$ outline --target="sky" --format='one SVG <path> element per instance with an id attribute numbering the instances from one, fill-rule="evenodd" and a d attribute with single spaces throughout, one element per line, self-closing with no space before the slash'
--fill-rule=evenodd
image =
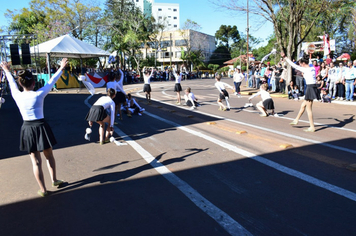
<path id="1" fill-rule="evenodd" d="M 236 25 L 239 31 L 246 34 L 247 23 L 246 14 L 239 12 L 232 13 L 222 9 L 218 9 L 211 3 L 207 0 L 155 0 L 155 2 L 162 3 L 178 3 L 180 6 L 180 25 L 182 26 L 187 19 L 197 22 L 202 28 L 202 32 L 210 35 L 214 35 L 221 25 Z M 269 36 L 273 33 L 273 27 L 271 23 L 263 19 L 250 15 L 249 23 L 250 25 L 250 35 L 261 39 L 262 42 L 257 46 L 264 46 L 268 43 L 267 40 Z M 8 25 L 8 22 L 4 15 L 6 9 L 13 10 L 18 10 L 25 7 L 29 7 L 30 0 L 7 0 L 2 2 L 0 10 L 0 25 Z M 104 3 L 104 0 L 98 0 L 100 1 Z"/>

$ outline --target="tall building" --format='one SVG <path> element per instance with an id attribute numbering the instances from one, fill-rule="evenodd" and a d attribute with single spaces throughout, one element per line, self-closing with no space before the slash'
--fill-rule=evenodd
<path id="1" fill-rule="evenodd" d="M 136 6 L 136 7 L 140 8 L 143 14 L 147 16 L 145 17 L 151 17 L 152 15 L 152 5 L 154 0 L 132 0 L 132 1 Z"/>
<path id="2" fill-rule="evenodd" d="M 154 0 L 132 0 L 135 5 L 140 8 L 143 13 L 146 17 L 150 17 L 153 16 L 157 22 L 162 23 L 165 27 L 164 31 L 167 31 L 176 30 L 180 28 L 180 13 L 179 4 L 171 3 L 155 3 Z"/>

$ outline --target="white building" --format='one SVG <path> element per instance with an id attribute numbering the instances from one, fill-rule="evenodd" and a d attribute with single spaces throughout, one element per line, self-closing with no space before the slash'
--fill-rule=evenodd
<path id="1" fill-rule="evenodd" d="M 165 27 L 164 31 L 172 31 L 176 30 L 180 28 L 180 13 L 179 4 L 171 3 L 155 3 L 154 0 L 132 0 L 135 5 L 140 8 L 143 13 L 146 17 L 150 17 L 153 16 L 156 20 L 156 21 L 165 25 Z"/>
<path id="2" fill-rule="evenodd" d="M 151 17 L 152 15 L 152 5 L 154 0 L 132 0 L 132 1 L 136 6 L 136 7 L 140 8 L 143 14 L 147 16 L 145 17 Z"/>
<path id="3" fill-rule="evenodd" d="M 169 3 L 153 3 L 152 6 L 152 15 L 156 20 L 157 22 L 162 23 L 165 25 L 165 31 L 171 31 L 178 30 L 180 27 L 180 13 L 179 4 Z"/>
<path id="4" fill-rule="evenodd" d="M 215 38 L 216 37 L 192 30 L 176 30 L 174 31 L 167 31 L 161 32 L 161 34 L 157 36 L 157 42 L 159 46 L 158 50 L 150 46 L 143 46 L 141 50 L 144 58 L 151 57 L 156 59 L 158 65 L 166 66 L 172 64 L 178 64 L 182 63 L 182 52 L 186 54 L 188 50 L 195 51 L 200 50 L 202 53 L 205 59 L 204 61 L 207 62 L 215 49 L 216 49 Z"/>

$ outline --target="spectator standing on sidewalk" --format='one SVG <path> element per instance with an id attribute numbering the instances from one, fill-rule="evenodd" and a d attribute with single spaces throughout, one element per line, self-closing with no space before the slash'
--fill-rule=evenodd
<path id="1" fill-rule="evenodd" d="M 344 99 L 345 89 L 345 84 L 344 86 L 345 80 L 344 82 L 345 76 L 345 72 L 346 72 L 343 62 L 339 63 L 338 73 L 336 82 L 337 92 L 337 100 L 342 100 Z"/>
<path id="2" fill-rule="evenodd" d="M 335 99 L 336 94 L 336 90 L 337 72 L 337 68 L 335 67 L 333 62 L 331 62 L 330 65 L 330 67 L 328 71 L 328 78 L 327 82 L 330 96 L 332 99 Z"/>
<path id="3" fill-rule="evenodd" d="M 356 72 L 356 59 L 354 62 L 354 67 L 351 61 L 349 61 L 346 68 L 345 77 L 346 96 L 346 98 L 345 96 L 346 101 L 353 101 L 353 95 L 355 86 Z"/>
<path id="4" fill-rule="evenodd" d="M 301 96 L 304 96 L 304 78 L 302 72 L 298 70 L 295 70 L 296 76 L 296 85 L 298 86 Z M 299 65 L 299 60 L 297 63 L 298 67 Z"/>
<path id="5" fill-rule="evenodd" d="M 236 68 L 235 69 L 235 73 L 234 71 L 233 79 L 235 87 L 235 93 L 233 93 L 239 97 L 241 97 L 240 88 L 242 82 L 244 78 L 243 74 L 242 74 L 240 69 Z"/>

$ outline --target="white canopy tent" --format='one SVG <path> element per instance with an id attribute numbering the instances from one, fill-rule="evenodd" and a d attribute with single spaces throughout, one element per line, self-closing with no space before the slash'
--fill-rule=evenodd
<path id="1" fill-rule="evenodd" d="M 81 58 L 79 59 L 85 58 L 89 58 L 106 56 L 110 56 L 110 53 L 106 51 L 84 42 L 78 39 L 74 38 L 69 35 L 65 35 L 59 37 L 40 44 L 31 48 L 31 54 L 36 54 L 40 56 L 47 57 L 47 61 L 48 71 L 50 71 L 50 57 L 54 57 Z"/>

